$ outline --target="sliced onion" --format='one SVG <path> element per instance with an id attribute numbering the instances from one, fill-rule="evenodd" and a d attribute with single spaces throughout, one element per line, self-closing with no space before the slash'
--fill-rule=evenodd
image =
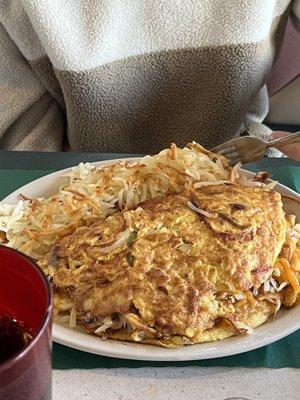
<path id="1" fill-rule="evenodd" d="M 71 310 L 70 314 L 69 325 L 71 328 L 75 328 L 76 326 L 76 318 L 77 314 L 74 306 Z"/>
<path id="2" fill-rule="evenodd" d="M 288 284 L 289 283 L 285 281 L 283 282 L 279 285 L 279 286 L 277 290 L 278 292 L 285 288 Z"/>
<path id="3" fill-rule="evenodd" d="M 263 183 L 251 180 L 248 180 L 244 179 L 246 180 L 242 179 L 244 180 L 239 180 L 239 181 L 242 186 L 251 187 L 263 187 L 264 185 Z"/>
<path id="4" fill-rule="evenodd" d="M 139 342 L 146 338 L 146 335 L 144 331 L 135 331 L 131 334 L 131 338 L 132 337 L 134 341 Z"/>
<path id="5" fill-rule="evenodd" d="M 231 323 L 234 328 L 238 333 L 245 334 L 252 334 L 254 331 L 255 330 L 251 327 L 241 322 L 232 320 L 232 319 L 228 317 L 224 317 L 224 319 Z"/>
<path id="6" fill-rule="evenodd" d="M 294 225 L 293 230 L 294 230 L 299 233 L 300 233 L 300 223 L 298 223 Z"/>
<path id="7" fill-rule="evenodd" d="M 187 205 L 188 205 L 189 208 L 198 213 L 208 218 L 214 217 L 213 216 L 213 214 L 206 212 L 206 211 L 199 208 L 192 203 L 193 202 L 188 201 Z"/>
<path id="8" fill-rule="evenodd" d="M 262 182 L 246 179 L 239 179 L 239 183 L 243 186 L 250 187 L 258 187 L 265 188 L 271 190 L 276 186 L 278 182 L 276 181 L 272 181 L 267 184 L 266 184 Z"/>
<path id="9" fill-rule="evenodd" d="M 101 248 L 100 251 L 104 253 L 108 253 L 113 251 L 117 249 L 127 242 L 126 241 L 129 239 L 131 233 L 133 232 L 133 228 L 129 228 L 124 232 L 123 232 L 119 235 L 117 239 L 112 245 Z"/>
<path id="10" fill-rule="evenodd" d="M 104 318 L 103 323 L 100 327 L 95 330 L 94 333 L 97 334 L 101 333 L 105 331 L 113 325 L 114 323 L 111 317 L 112 316 L 108 316 Z"/>
<path id="11" fill-rule="evenodd" d="M 214 181 L 198 182 L 194 184 L 194 188 L 199 188 L 205 186 L 210 186 L 224 184 L 232 184 L 232 182 L 228 180 L 218 180 Z"/>
<path id="12" fill-rule="evenodd" d="M 70 322 L 70 315 L 59 315 L 59 314 L 54 316 L 54 320 L 56 323 L 65 324 Z"/>
<path id="13" fill-rule="evenodd" d="M 278 284 L 275 279 L 271 277 L 270 280 L 270 282 L 273 287 L 276 291 L 277 292 L 281 291 L 284 288 L 288 285 L 288 282 L 285 281 L 283 282 L 278 286 Z"/>
<path id="14" fill-rule="evenodd" d="M 230 180 L 232 183 L 236 181 L 239 177 L 240 176 L 238 171 L 240 170 L 242 164 L 240 163 L 242 162 L 240 162 L 235 165 L 234 166 L 231 171 L 230 178 Z"/>
<path id="15" fill-rule="evenodd" d="M 299 233 L 297 230 L 293 229 L 288 229 L 286 232 L 286 233 L 290 238 L 294 239 L 298 239 L 300 231 Z M 0 229 L 1 231 L 1 226 Z"/>
<path id="16" fill-rule="evenodd" d="M 281 306 L 281 302 L 279 296 L 276 294 L 272 294 L 268 293 L 270 294 L 266 294 L 260 297 L 259 300 L 265 300 L 276 306 L 274 313 L 274 316 L 280 308 Z"/>
<path id="17" fill-rule="evenodd" d="M 264 184 L 264 187 L 270 190 L 272 190 L 278 183 L 278 181 L 271 181 L 270 183 L 266 184 Z"/>
<path id="18" fill-rule="evenodd" d="M 271 288 L 270 281 L 268 280 L 266 281 L 265 281 L 263 285 L 264 285 L 264 292 L 270 292 Z"/>
<path id="19" fill-rule="evenodd" d="M 270 279 L 270 283 L 277 292 L 278 287 L 277 283 L 275 279 L 271 277 Z"/>
<path id="20" fill-rule="evenodd" d="M 183 243 L 183 244 L 178 247 L 178 248 L 181 252 L 185 252 L 186 253 L 190 251 L 192 247 L 192 245 L 191 244 L 187 244 Z"/>

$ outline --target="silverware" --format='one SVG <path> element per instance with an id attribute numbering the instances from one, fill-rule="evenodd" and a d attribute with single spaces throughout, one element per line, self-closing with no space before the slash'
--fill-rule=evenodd
<path id="1" fill-rule="evenodd" d="M 212 152 L 216 153 L 221 154 L 226 157 L 229 161 L 230 165 L 234 165 L 241 161 L 242 164 L 246 164 L 260 159 L 264 157 L 266 153 L 269 148 L 273 147 L 280 150 L 281 146 L 298 142 L 300 142 L 300 131 L 282 138 L 267 142 L 255 137 L 249 136 L 242 137 L 233 139 L 211 149 Z"/>

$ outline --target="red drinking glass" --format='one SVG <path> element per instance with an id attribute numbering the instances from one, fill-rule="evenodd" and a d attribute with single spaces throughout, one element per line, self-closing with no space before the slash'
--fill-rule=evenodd
<path id="1" fill-rule="evenodd" d="M 26 327 L 30 328 L 33 339 L 18 352 L 0 364 L 0 400 L 50 400 L 52 396 L 52 378 L 51 357 L 52 343 L 51 336 L 52 314 L 52 293 L 47 278 L 34 261 L 19 252 L 4 246 L 0 246 L 0 315 L 10 315 L 18 321 L 22 321 Z"/>

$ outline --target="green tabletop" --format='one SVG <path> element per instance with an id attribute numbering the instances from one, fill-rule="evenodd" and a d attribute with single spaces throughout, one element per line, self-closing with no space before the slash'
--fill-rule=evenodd
<path id="1" fill-rule="evenodd" d="M 53 356 L 53 367 L 59 369 L 82 368 L 107 368 L 155 366 L 159 367 L 170 366 L 183 366 L 192 365 L 197 366 L 262 367 L 280 368 L 287 367 L 300 368 L 300 330 L 275 343 L 253 351 L 233 356 L 208 360 L 184 362 L 161 362 L 157 363 L 151 362 L 123 360 L 93 355 L 65 347 L 54 343 Z M 0 199 L 19 187 L 37 178 L 54 171 L 75 165 L 82 161 L 96 161 L 134 156 L 135 155 L 92 153 L 56 153 L 8 152 L 0 151 Z M 257 163 L 246 166 L 245 168 L 253 171 L 264 170 L 269 172 L 272 178 L 300 193 L 300 163 L 287 159 L 265 159 Z"/>

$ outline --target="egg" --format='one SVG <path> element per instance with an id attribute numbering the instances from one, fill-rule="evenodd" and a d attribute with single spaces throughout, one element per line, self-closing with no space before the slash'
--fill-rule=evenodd
<path id="1" fill-rule="evenodd" d="M 92 315 L 94 321 L 102 322 L 104 317 L 111 316 L 109 328 L 105 330 L 105 337 L 116 339 L 151 343 L 168 347 L 218 340 L 240 333 L 249 333 L 251 329 L 263 323 L 274 314 L 276 306 L 274 302 L 253 297 L 252 290 L 259 287 L 272 275 L 274 263 L 284 243 L 287 226 L 280 195 L 260 187 L 246 187 L 236 184 L 222 184 L 192 189 L 180 195 L 172 194 L 150 200 L 137 208 L 115 213 L 88 226 L 79 227 L 74 233 L 62 239 L 52 252 L 39 261 L 41 265 L 51 266 L 54 290 L 59 295 L 68 296 L 76 310 L 78 320 L 92 333 L 96 323 L 88 325 L 83 316 Z"/>

